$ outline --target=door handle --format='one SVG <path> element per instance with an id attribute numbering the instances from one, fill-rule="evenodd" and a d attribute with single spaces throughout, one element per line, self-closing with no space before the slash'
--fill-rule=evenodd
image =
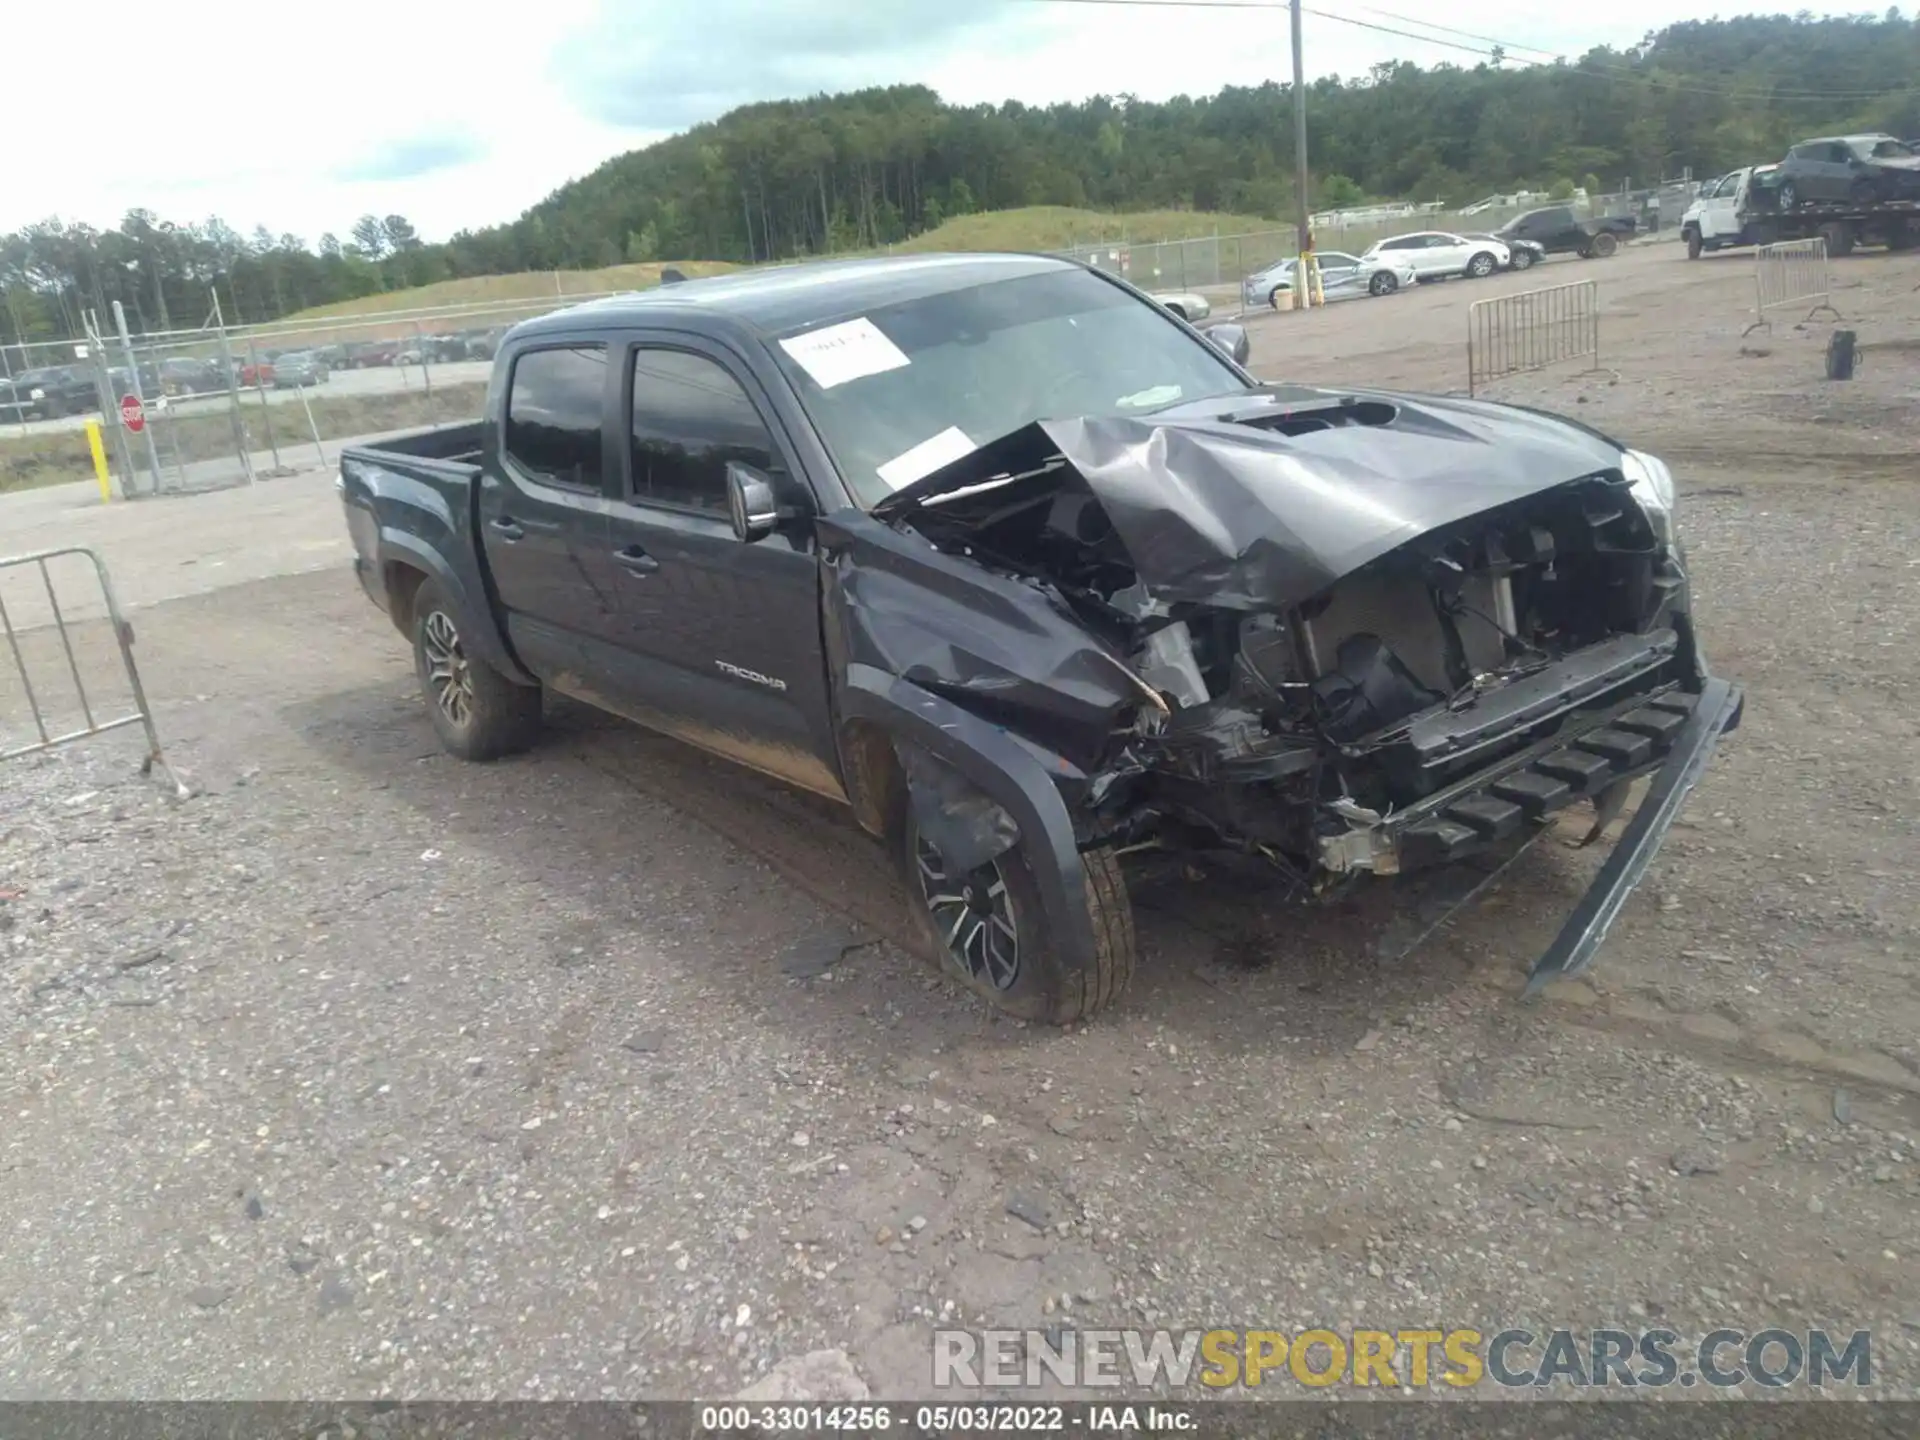
<path id="1" fill-rule="evenodd" d="M 490 528 L 503 539 L 509 542 L 514 542 L 524 538 L 526 531 L 524 527 L 510 517 L 502 517 L 494 518 L 490 523 Z"/>
<path id="2" fill-rule="evenodd" d="M 659 562 L 638 546 L 629 546 L 614 552 L 615 561 L 630 573 L 639 576 L 650 574 L 658 570 Z"/>

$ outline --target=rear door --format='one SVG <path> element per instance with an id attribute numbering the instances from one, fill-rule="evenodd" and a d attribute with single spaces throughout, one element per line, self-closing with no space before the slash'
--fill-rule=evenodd
<path id="1" fill-rule="evenodd" d="M 1436 232 L 1423 235 L 1420 249 L 1414 252 L 1414 257 L 1422 275 L 1446 276 L 1461 273 L 1468 260 L 1468 246 L 1461 237 Z"/>
<path id="2" fill-rule="evenodd" d="M 594 641 L 615 627 L 614 600 L 598 562 L 608 552 L 606 421 L 614 400 L 616 364 L 608 344 L 571 341 L 521 349 L 512 359 L 501 429 L 480 483 L 480 537 L 512 647 L 535 676 L 561 690 L 577 691 L 594 671 Z"/>
<path id="3" fill-rule="evenodd" d="M 815 509 L 773 408 L 749 368 L 725 346 L 687 335 L 644 331 L 624 339 L 619 396 L 621 449 L 606 541 L 618 602 L 616 697 L 638 719 L 806 789 L 841 799 L 821 629 L 821 581 L 811 521 Z M 742 464 L 767 477 L 790 518 L 779 530 L 751 544 L 737 538 L 728 514 L 728 463 Z"/>
<path id="4" fill-rule="evenodd" d="M 1797 148 L 1798 162 L 1794 165 L 1792 177 L 1802 199 L 1824 201 L 1840 201 L 1848 198 L 1853 178 L 1849 153 L 1844 145 L 1838 142 L 1822 142 Z"/>
<path id="5" fill-rule="evenodd" d="M 1404 264 L 1410 266 L 1418 277 L 1429 273 L 1428 266 L 1427 234 L 1415 234 L 1395 238 L 1382 243 L 1376 252 L 1381 259 L 1393 264 Z"/>

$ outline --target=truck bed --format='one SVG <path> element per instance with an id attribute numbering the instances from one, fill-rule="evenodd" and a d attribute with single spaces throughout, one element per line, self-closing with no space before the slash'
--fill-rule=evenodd
<path id="1" fill-rule="evenodd" d="M 481 462 L 482 423 L 474 420 L 382 437 L 373 443 L 344 448 L 341 458 L 343 464 L 354 461 L 405 470 L 429 467 L 437 471 L 463 471 L 477 474 Z"/>

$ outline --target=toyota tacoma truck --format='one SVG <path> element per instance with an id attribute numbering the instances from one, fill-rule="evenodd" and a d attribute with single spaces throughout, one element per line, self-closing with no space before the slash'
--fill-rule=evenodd
<path id="1" fill-rule="evenodd" d="M 1562 205 L 1532 210 L 1515 217 L 1493 233 L 1502 242 L 1529 242 L 1545 254 L 1573 253 L 1583 258 L 1606 258 L 1616 253 L 1619 245 L 1633 238 L 1638 227 L 1634 217 L 1605 216 L 1586 221 L 1579 220 L 1570 207 Z"/>
<path id="2" fill-rule="evenodd" d="M 1227 853 L 1308 903 L 1363 882 L 1462 860 L 1493 866 L 1578 805 L 1598 836 L 1642 777 L 1649 786 L 1595 880 L 1532 970 L 1530 989 L 1586 966 L 1744 702 L 1702 657 L 1668 467 L 1581 424 L 1518 406 L 1258 381 L 1239 326 L 1197 331 L 1121 279 L 1052 257 L 900 257 L 775 268 L 597 301 L 515 325 L 500 345 L 482 419 L 344 451 L 339 481 L 360 584 L 410 641 L 429 716 L 447 750 L 483 762 L 534 743 L 548 690 L 618 713 L 835 801 L 890 850 L 927 951 L 957 980 L 1013 1015 L 1058 1023 L 1091 1014 L 1123 991 L 1136 963 L 1123 857 L 1142 850 Z"/>

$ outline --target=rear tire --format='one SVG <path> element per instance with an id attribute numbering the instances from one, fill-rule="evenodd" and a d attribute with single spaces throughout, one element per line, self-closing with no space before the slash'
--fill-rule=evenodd
<path id="1" fill-rule="evenodd" d="M 522 751 L 535 742 L 542 725 L 542 691 L 538 688 L 516 684 L 491 666 L 468 653 L 461 637 L 461 615 L 437 581 L 430 579 L 422 583 L 415 597 L 412 630 L 417 674 L 436 734 L 448 752 L 466 761 L 484 762 Z"/>
<path id="2" fill-rule="evenodd" d="M 1136 945 L 1132 911 L 1117 858 L 1109 847 L 1082 852 L 1086 897 L 1094 938 L 1094 953 L 1083 970 L 1070 969 L 1061 962 L 1040 897 L 1040 886 L 1025 856 L 1026 840 L 962 880 L 946 876 L 937 851 L 920 839 L 901 786 L 900 814 L 892 827 L 894 856 L 914 926 L 925 953 L 946 976 L 1004 1013 L 1025 1020 L 1060 1025 L 1090 1018 L 1125 993 L 1135 969 Z"/>

